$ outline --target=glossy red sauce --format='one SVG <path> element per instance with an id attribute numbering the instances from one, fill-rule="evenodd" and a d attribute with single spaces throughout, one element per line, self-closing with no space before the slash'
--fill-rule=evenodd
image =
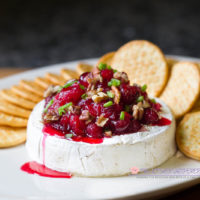
<path id="1" fill-rule="evenodd" d="M 51 136 L 58 136 L 64 138 L 65 138 L 63 133 L 55 129 L 50 126 L 44 126 L 42 132 L 45 134 L 46 133 Z"/>
<path id="2" fill-rule="evenodd" d="M 32 162 L 28 162 L 21 166 L 21 170 L 30 174 L 36 174 L 40 176 L 55 178 L 70 178 L 73 176 L 69 173 L 65 172 L 60 172 L 50 169 L 46 167 L 45 166 L 45 165 L 40 164 L 34 161 L 30 161 Z"/>
<path id="3" fill-rule="evenodd" d="M 170 125 L 171 124 L 171 120 L 170 120 L 166 118 L 162 117 L 162 118 L 158 120 L 155 124 L 152 125 L 157 126 L 163 126 Z"/>
<path id="4" fill-rule="evenodd" d="M 69 139 L 73 140 L 71 141 L 82 142 L 93 144 L 98 144 L 103 142 L 103 138 L 95 138 L 81 137 L 73 137 Z"/>
<path id="5" fill-rule="evenodd" d="M 74 136 L 71 138 L 66 139 L 68 138 L 65 139 L 78 142 L 83 142 L 93 144 L 98 144 L 103 142 L 103 138 L 95 138 L 83 137 L 79 137 L 81 136 L 77 137 Z M 61 132 L 57 130 L 52 128 L 53 127 L 48 126 L 44 126 L 43 130 L 42 130 L 45 136 L 45 134 L 47 134 L 51 136 L 58 136 L 62 138 L 66 138 L 65 137 L 62 132 Z M 43 146 L 45 149 L 45 142 L 46 137 L 44 136 L 45 138 L 43 138 Z"/>

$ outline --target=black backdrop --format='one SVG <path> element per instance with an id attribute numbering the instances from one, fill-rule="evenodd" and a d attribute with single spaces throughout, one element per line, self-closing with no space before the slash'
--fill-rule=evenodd
<path id="1" fill-rule="evenodd" d="M 10 1 L 0 1 L 0 66 L 37 67 L 50 64 L 78 59 L 97 57 L 106 52 L 115 50 L 121 45 L 130 40 L 137 39 L 147 39 L 159 45 L 165 53 L 169 54 L 184 55 L 200 57 L 200 4 L 198 0 L 146 0 L 119 1 L 113 0 L 89 1 L 85 0 L 81 1 L 67 1 L 52 0 L 44 1 L 16 0 Z"/>

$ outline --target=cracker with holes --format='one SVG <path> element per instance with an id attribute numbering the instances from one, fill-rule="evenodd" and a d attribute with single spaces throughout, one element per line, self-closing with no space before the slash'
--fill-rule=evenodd
<path id="1" fill-rule="evenodd" d="M 13 127 L 26 127 L 27 123 L 27 119 L 22 118 L 13 116 L 11 115 L 5 114 L 1 112 L 0 115 L 0 125 L 5 125 Z"/>
<path id="2" fill-rule="evenodd" d="M 1 97 L 5 100 L 11 103 L 19 106 L 26 109 L 33 109 L 36 104 L 37 103 L 35 103 L 31 101 L 29 101 L 15 94 L 10 90 L 8 89 L 3 89 L 5 90 L 1 90 L 0 93 L 0 97 Z"/>
<path id="3" fill-rule="evenodd" d="M 36 84 L 45 89 L 46 89 L 52 84 L 54 84 L 52 82 L 47 79 L 43 77 L 36 77 L 34 81 Z"/>
<path id="4" fill-rule="evenodd" d="M 26 99 L 37 103 L 43 99 L 39 96 L 35 94 L 34 94 L 31 92 L 22 87 L 22 86 L 19 85 L 15 85 L 11 87 L 11 91 L 17 95 Z"/>
<path id="5" fill-rule="evenodd" d="M 34 81 L 25 80 L 21 80 L 19 83 L 20 86 L 26 89 L 31 92 L 40 96 L 43 97 L 43 92 L 44 94 L 45 89 L 36 84 Z"/>
<path id="6" fill-rule="evenodd" d="M 117 70 L 122 72 L 123 71 L 127 73 L 129 77 L 131 83 L 136 83 L 140 85 L 148 84 L 147 92 L 152 96 L 157 96 L 161 93 L 165 86 L 167 82 L 168 76 L 168 68 L 166 60 L 164 55 L 159 47 L 150 42 L 141 40 L 132 41 L 127 43 L 117 50 L 112 60 L 112 67 Z"/>
<path id="7" fill-rule="evenodd" d="M 69 80 L 73 79 L 77 79 L 79 75 L 78 75 L 77 71 L 66 69 L 63 68 L 63 70 L 62 68 L 60 72 L 61 74 L 64 78 L 64 79 L 68 81 Z"/>
<path id="8" fill-rule="evenodd" d="M 61 75 L 50 73 L 46 73 L 45 76 L 45 78 L 51 82 L 56 85 L 63 85 L 67 82 L 66 81 Z"/>
<path id="9" fill-rule="evenodd" d="M 175 116 L 175 118 L 178 118 L 182 116 L 190 110 L 193 106 L 199 96 L 200 84 L 200 76 L 198 68 L 196 64 L 188 62 L 179 62 L 173 66 L 171 73 L 170 78 L 167 85 L 160 98 L 170 107 L 173 112 Z"/>
<path id="10" fill-rule="evenodd" d="M 180 150 L 187 156 L 194 159 L 199 160 L 200 160 L 200 142 L 199 144 L 200 138 L 200 112 L 194 112 L 192 113 L 186 114 L 183 119 L 180 123 L 177 129 L 176 134 L 176 138 L 177 144 Z"/>
<path id="11" fill-rule="evenodd" d="M 0 148 L 3 148 L 15 146 L 23 143 L 26 141 L 26 128 L 16 128 L 4 126 L 0 126 Z"/>
<path id="12" fill-rule="evenodd" d="M 0 99 L 0 112 L 4 112 L 4 113 L 20 117 L 27 118 L 28 118 L 31 113 L 31 111 L 20 107 L 6 101 L 1 98 Z"/>

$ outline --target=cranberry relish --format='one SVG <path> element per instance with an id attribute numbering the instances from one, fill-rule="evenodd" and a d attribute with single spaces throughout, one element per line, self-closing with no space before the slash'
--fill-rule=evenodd
<path id="1" fill-rule="evenodd" d="M 89 138 L 97 138 L 110 137 L 113 135 L 118 135 L 132 133 L 139 131 L 143 125 L 166 125 L 170 124 L 170 120 L 160 122 L 159 113 L 161 107 L 160 103 L 156 103 L 154 99 L 149 99 L 146 90 L 147 86 L 145 85 L 141 87 L 135 84 L 131 86 L 127 74 L 123 72 L 119 72 L 102 63 L 97 67 L 90 73 L 88 72 L 82 74 L 79 78 L 79 80 L 70 80 L 62 87 L 50 87 L 46 92 L 45 106 L 43 114 L 43 122 L 46 128 L 47 127 L 55 129 L 68 138 L 72 137 Z"/>

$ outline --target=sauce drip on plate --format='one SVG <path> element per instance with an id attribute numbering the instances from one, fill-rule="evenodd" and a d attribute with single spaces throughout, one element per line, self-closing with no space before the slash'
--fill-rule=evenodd
<path id="1" fill-rule="evenodd" d="M 46 167 L 45 166 L 34 161 L 30 161 L 32 162 L 28 162 L 21 166 L 21 170 L 26 172 L 30 174 L 36 174 L 40 176 L 55 178 L 70 178 L 73 176 L 69 173 L 65 172 L 59 172 Z"/>

